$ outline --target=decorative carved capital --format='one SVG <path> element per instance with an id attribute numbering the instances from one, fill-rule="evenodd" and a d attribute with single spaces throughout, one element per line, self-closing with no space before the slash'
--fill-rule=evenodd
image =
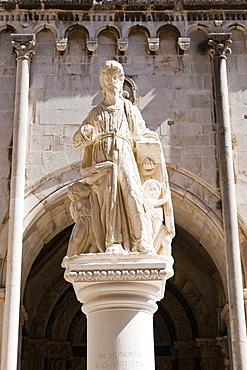
<path id="1" fill-rule="evenodd" d="M 36 38 L 34 34 L 11 34 L 12 40 L 13 51 L 15 52 L 17 56 L 16 59 L 27 59 L 31 61 L 32 55 L 35 54 L 36 42 Z"/>
<path id="2" fill-rule="evenodd" d="M 59 38 L 61 39 L 56 39 L 56 45 L 57 51 L 62 52 L 64 52 L 65 51 L 67 47 L 68 39 L 66 38 Z"/>
<path id="3" fill-rule="evenodd" d="M 124 52 L 126 52 L 128 48 L 128 39 L 122 38 L 121 38 L 117 40 L 117 43 L 119 51 Z"/>
<path id="4" fill-rule="evenodd" d="M 185 51 L 189 48 L 190 44 L 190 38 L 183 37 L 179 37 L 178 40 L 178 44 L 180 48 L 184 51 Z"/>
<path id="5" fill-rule="evenodd" d="M 159 48 L 159 38 L 148 38 L 148 46 L 150 51 L 153 52 L 157 52 Z"/>
<path id="6" fill-rule="evenodd" d="M 231 39 L 231 33 L 209 33 L 209 39 L 208 44 L 211 48 L 210 47 L 210 52 L 213 56 L 214 57 L 221 57 L 226 58 L 226 55 L 231 53 L 231 50 L 229 46 L 230 46 L 232 42 Z"/>
<path id="7" fill-rule="evenodd" d="M 87 41 L 86 42 L 88 51 L 93 52 L 91 53 L 95 53 L 98 47 L 98 39 L 87 39 Z"/>

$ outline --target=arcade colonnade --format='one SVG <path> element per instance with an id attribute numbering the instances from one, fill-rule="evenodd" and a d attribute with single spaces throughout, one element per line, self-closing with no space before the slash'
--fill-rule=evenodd
<path id="1" fill-rule="evenodd" d="M 169 24 L 161 26 L 162 21 L 156 23 L 152 31 L 143 25 L 130 25 L 131 21 L 125 21 L 121 31 L 114 25 L 109 14 L 107 27 L 103 24 L 95 29 L 86 25 L 89 20 L 79 21 L 66 27 L 66 22 L 60 22 L 61 28 L 56 28 L 53 23 L 40 22 L 38 26 L 33 26 L 32 33 L 22 33 L 18 27 L 18 13 L 13 13 L 14 24 L 2 25 L 2 33 L 10 33 L 17 62 L 15 96 L 14 125 L 9 218 L 3 229 L 3 234 L 8 230 L 8 237 L 2 240 L 8 240 L 6 270 L 3 268 L 4 300 L 5 311 L 3 323 L 2 358 L 2 369 L 16 369 L 17 353 L 13 356 L 13 346 L 17 349 L 19 341 L 19 303 L 23 303 L 23 297 L 28 276 L 35 259 L 45 245 L 72 223 L 68 211 L 68 203 L 66 192 L 69 185 L 80 177 L 78 161 L 54 169 L 27 186 L 26 175 L 26 167 L 30 160 L 29 126 L 30 112 L 33 102 L 29 95 L 30 81 L 34 82 L 35 75 L 30 77 L 32 55 L 36 49 L 36 40 L 42 32 L 52 32 L 58 55 L 63 56 L 69 46 L 68 42 L 76 29 L 82 35 L 85 58 L 89 58 L 88 63 L 105 49 L 103 58 L 116 57 L 123 65 L 131 48 L 131 37 L 140 32 L 145 35 L 146 43 L 143 50 L 152 58 L 159 57 L 159 51 L 166 47 L 164 41 L 167 29 L 170 37 L 169 46 L 173 45 L 173 53 L 186 57 L 190 44 L 190 39 L 198 26 L 196 22 L 184 32 Z M 220 150 L 219 170 L 221 178 L 221 189 L 216 189 L 201 177 L 181 166 L 172 163 L 168 163 L 173 200 L 177 225 L 187 231 L 205 248 L 218 270 L 225 294 L 225 302 L 230 302 L 229 316 L 227 304 L 223 309 L 221 317 L 227 321 L 231 337 L 233 368 L 244 368 L 246 364 L 246 351 L 242 279 L 238 235 L 237 208 L 234 193 L 233 163 L 231 149 L 229 108 L 227 92 L 226 51 L 229 45 L 230 33 L 233 24 L 228 26 L 228 32 L 215 32 L 215 23 L 211 30 L 206 23 L 198 32 L 201 36 L 201 42 L 210 40 L 213 53 L 215 98 L 216 102 L 216 119 L 218 126 L 218 143 Z M 132 98 L 136 100 L 136 87 L 131 77 L 126 85 L 130 90 Z M 223 220 L 216 206 L 220 200 L 223 204 Z M 244 35 L 245 27 L 238 24 L 238 28 Z M 108 33 L 114 42 L 106 42 Z M 100 49 L 100 40 L 103 40 L 103 49 Z M 194 214 L 192 218 L 188 220 L 188 214 Z M 167 126 L 175 123 L 170 119 Z M 23 225 L 22 213 L 24 217 L 24 234 Z M 177 23 L 185 21 L 180 18 Z M 37 43 L 37 54 L 39 49 L 39 43 Z M 239 302 L 235 306 L 231 302 Z M 40 49 L 45 46 L 40 43 Z M 244 231 L 244 221 L 241 226 Z M 5 246 L 3 242 L 3 256 Z M 50 20 L 53 14 L 49 14 Z M 224 299 L 219 303 L 223 304 Z"/>

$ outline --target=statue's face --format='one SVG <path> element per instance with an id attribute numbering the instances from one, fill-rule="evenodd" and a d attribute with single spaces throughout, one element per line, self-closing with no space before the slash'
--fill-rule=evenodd
<path id="1" fill-rule="evenodd" d="M 147 190 L 147 194 L 149 198 L 154 199 L 158 199 L 160 195 L 161 192 L 159 187 L 154 183 L 150 183 Z"/>
<path id="2" fill-rule="evenodd" d="M 114 95 L 118 97 L 122 88 L 122 82 L 121 77 L 117 69 L 110 69 L 106 71 L 104 77 L 104 85 L 106 94 Z"/>

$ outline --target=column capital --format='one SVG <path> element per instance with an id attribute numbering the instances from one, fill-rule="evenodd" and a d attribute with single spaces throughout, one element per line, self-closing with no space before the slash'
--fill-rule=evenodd
<path id="1" fill-rule="evenodd" d="M 232 34 L 230 33 L 209 33 L 209 39 L 208 44 L 211 48 L 210 47 L 210 51 L 214 58 L 219 57 L 227 59 L 226 55 L 231 53 L 231 50 L 229 46 L 230 46 L 232 42 L 231 38 Z"/>
<path id="2" fill-rule="evenodd" d="M 16 54 L 16 59 L 27 59 L 31 62 L 32 55 L 35 54 L 36 40 L 36 38 L 34 34 L 12 34 L 11 33 L 13 50 Z"/>

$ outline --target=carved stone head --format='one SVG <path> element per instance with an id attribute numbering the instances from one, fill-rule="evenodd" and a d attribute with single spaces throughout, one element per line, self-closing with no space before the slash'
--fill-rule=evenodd
<path id="1" fill-rule="evenodd" d="M 114 88 L 114 81 L 110 82 L 110 78 L 108 82 L 106 77 L 114 74 L 117 75 L 119 82 L 119 94 L 122 98 L 123 90 L 124 76 L 124 72 L 123 68 L 121 64 L 114 60 L 110 60 L 105 62 L 105 63 L 101 69 L 100 74 L 100 83 L 104 97 L 106 96 L 106 90 L 112 86 L 110 86 L 112 83 Z"/>
<path id="2" fill-rule="evenodd" d="M 76 182 L 70 186 L 68 190 L 68 195 L 70 199 L 74 202 L 80 199 L 84 199 L 88 198 L 91 191 L 91 190 L 90 186 L 83 182 Z"/>

